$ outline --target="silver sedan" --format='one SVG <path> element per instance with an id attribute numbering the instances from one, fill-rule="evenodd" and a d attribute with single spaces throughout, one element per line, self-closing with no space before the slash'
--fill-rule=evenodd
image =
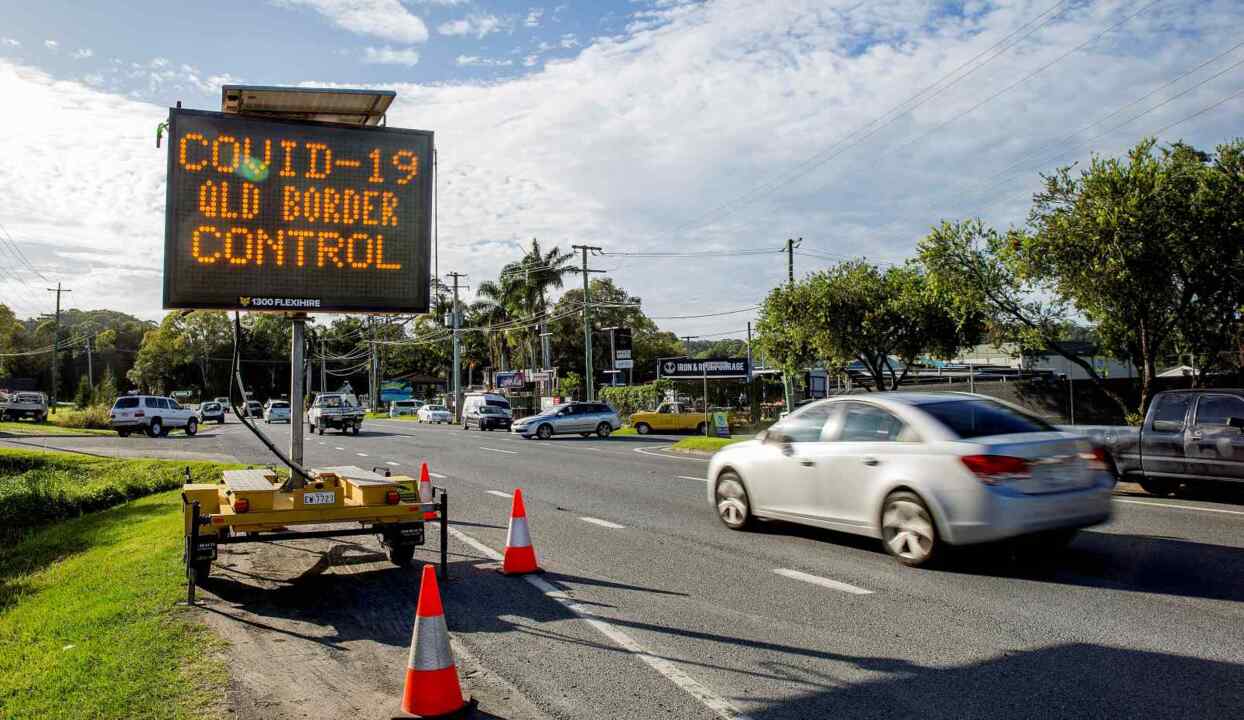
<path id="1" fill-rule="evenodd" d="M 895 393 L 835 398 L 804 406 L 751 441 L 729 446 L 715 455 L 709 466 L 707 498 L 723 523 L 733 529 L 745 529 L 756 519 L 778 519 L 879 538 L 890 554 L 905 565 L 919 566 L 935 558 L 943 544 L 973 544 L 1039 533 L 1052 549 L 1070 541 L 1077 529 L 1109 520 L 1114 479 L 1101 451 L 1076 434 L 1061 431 L 1017 408 L 983 396 L 960 393 Z"/>

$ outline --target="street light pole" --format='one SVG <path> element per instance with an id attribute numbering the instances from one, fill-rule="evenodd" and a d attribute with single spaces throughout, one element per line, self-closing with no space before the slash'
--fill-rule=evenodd
<path id="1" fill-rule="evenodd" d="M 605 272 L 598 270 L 589 270 L 588 265 L 588 251 L 600 251 L 601 247 L 584 245 L 572 245 L 572 249 L 581 250 L 582 254 L 583 296 L 583 322 L 585 345 L 585 400 L 589 402 L 594 399 L 594 376 L 592 350 L 589 279 L 590 272 Z"/>

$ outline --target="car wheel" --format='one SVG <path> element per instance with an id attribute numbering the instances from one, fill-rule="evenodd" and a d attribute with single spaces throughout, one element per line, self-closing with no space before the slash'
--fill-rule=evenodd
<path id="1" fill-rule="evenodd" d="M 317 433 L 322 436 L 325 433 L 324 426 L 321 424 L 316 427 L 316 429 Z"/>
<path id="2" fill-rule="evenodd" d="M 731 470 L 725 470 L 718 477 L 715 492 L 716 507 L 718 516 L 722 523 L 733 530 L 744 530 L 752 525 L 754 518 L 750 510 L 750 504 L 748 495 L 741 479 L 738 474 Z"/>
<path id="3" fill-rule="evenodd" d="M 596 429 L 596 435 L 601 438 L 608 438 L 612 431 L 612 427 L 606 422 L 601 422 Z"/>
<path id="4" fill-rule="evenodd" d="M 537 430 L 537 437 L 542 440 L 546 440 L 552 437 L 553 433 L 553 428 L 548 424 L 541 424 Z"/>
<path id="5" fill-rule="evenodd" d="M 915 493 L 900 491 L 888 496 L 883 507 L 881 519 L 883 544 L 887 552 L 902 564 L 912 567 L 928 564 L 938 552 L 940 543 L 932 516 L 924 502 Z"/>
<path id="6" fill-rule="evenodd" d="M 357 424 L 356 423 L 353 427 L 352 431 L 353 435 L 358 436 L 361 430 L 361 426 Z"/>
<path id="7" fill-rule="evenodd" d="M 1137 483 L 1148 493 L 1160 497 L 1166 497 L 1174 494 L 1177 487 L 1176 483 L 1153 479 L 1146 479 Z"/>
<path id="8" fill-rule="evenodd" d="M 225 420 L 223 416 L 217 420 L 217 424 L 221 425 L 225 424 Z"/>
<path id="9" fill-rule="evenodd" d="M 699 435 L 705 435 L 707 426 L 706 427 L 706 423 L 701 421 L 697 424 L 696 429 L 696 433 Z"/>
<path id="10" fill-rule="evenodd" d="M 190 418 L 187 423 L 185 430 L 187 436 L 194 436 L 197 432 L 198 426 L 198 422 L 195 418 Z"/>
<path id="11" fill-rule="evenodd" d="M 158 419 L 153 419 L 147 429 L 147 434 L 153 438 L 158 437 L 163 435 L 163 427 L 162 422 Z"/>
<path id="12" fill-rule="evenodd" d="M 118 435 L 123 438 L 127 438 L 130 434 L 130 430 L 118 430 Z"/>
<path id="13" fill-rule="evenodd" d="M 408 567 L 412 564 L 415 548 L 413 545 L 390 546 L 387 552 L 389 561 L 399 567 Z"/>
<path id="14" fill-rule="evenodd" d="M 651 427 L 646 423 L 640 423 L 636 424 L 635 428 L 636 432 L 641 435 L 648 435 L 651 431 Z"/>
<path id="15" fill-rule="evenodd" d="M 467 431 L 470 429 L 469 424 L 465 421 L 464 421 L 462 426 L 462 430 Z"/>

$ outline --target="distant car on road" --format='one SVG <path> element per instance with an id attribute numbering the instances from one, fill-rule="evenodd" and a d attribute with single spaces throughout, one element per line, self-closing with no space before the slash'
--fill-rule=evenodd
<path id="1" fill-rule="evenodd" d="M 269 424 L 276 422 L 291 422 L 290 413 L 290 402 L 283 400 L 270 400 L 264 405 L 262 414 L 264 421 Z"/>
<path id="2" fill-rule="evenodd" d="M 1114 480 L 1104 452 L 1077 434 L 1058 431 L 1044 421 L 1011 406 L 983 396 L 960 393 L 891 393 L 867 397 L 836 398 L 813 403 L 796 411 L 752 440 L 729 446 L 713 456 L 708 469 L 707 499 L 725 525 L 737 531 L 749 527 L 756 518 L 777 519 L 874 537 L 903 565 L 921 566 L 939 555 L 943 546 L 987 542 L 1038 534 L 1042 540 L 1034 545 L 1052 551 L 1069 542 L 1078 529 L 1109 520 Z"/>
<path id="3" fill-rule="evenodd" d="M 512 423 L 511 419 L 504 409 L 496 406 L 485 404 L 478 404 L 473 407 L 469 407 L 464 411 L 463 429 L 468 430 L 473 426 L 482 431 L 501 430 L 509 432 Z"/>
<path id="4" fill-rule="evenodd" d="M 248 400 L 240 408 L 245 416 L 249 418 L 263 418 L 263 406 L 259 401 L 253 400 Z"/>
<path id="5" fill-rule="evenodd" d="M 606 438 L 615 430 L 621 428 L 621 421 L 616 411 L 605 403 L 573 402 L 555 406 L 538 414 L 515 421 L 512 426 L 512 431 L 526 438 L 546 439 L 558 434 L 578 434 L 585 437 L 595 434 L 602 438 Z"/>
<path id="6" fill-rule="evenodd" d="M 358 436 L 366 413 L 354 395 L 347 393 L 320 393 L 315 398 L 307 414 L 307 419 L 312 432 L 317 432 L 322 435 L 326 429 L 333 428 L 340 429 L 343 433 L 352 432 Z"/>
<path id="7" fill-rule="evenodd" d="M 41 423 L 46 420 L 48 412 L 48 399 L 42 392 L 20 391 L 9 394 L 0 401 L 0 419 L 7 421 L 28 418 Z"/>
<path id="8" fill-rule="evenodd" d="M 422 404 L 419 400 L 397 400 L 390 403 L 389 412 L 389 417 L 398 417 L 408 415 L 416 415 Z"/>
<path id="9" fill-rule="evenodd" d="M 213 402 L 219 403 L 225 413 L 231 413 L 230 398 L 222 396 L 220 397 L 214 398 Z"/>
<path id="10" fill-rule="evenodd" d="M 221 403 L 214 401 L 207 401 L 200 404 L 198 409 L 197 416 L 200 423 L 204 423 L 214 421 L 222 425 L 225 421 L 224 415 L 225 411 L 224 407 Z"/>
<path id="11" fill-rule="evenodd" d="M 194 412 L 190 409 L 181 405 L 169 397 L 159 396 L 128 395 L 117 398 L 110 412 L 110 424 L 121 437 L 126 437 L 133 432 L 142 431 L 153 437 L 167 436 L 171 429 L 183 428 L 188 436 L 194 436 L 197 432 L 199 421 Z"/>
<path id="12" fill-rule="evenodd" d="M 416 413 L 416 417 L 420 422 L 435 423 L 452 423 L 452 415 L 445 405 L 429 404 L 420 407 Z"/>
<path id="13" fill-rule="evenodd" d="M 464 396 L 463 405 L 463 412 L 464 416 L 468 414 L 475 408 L 487 405 L 502 410 L 505 415 L 512 418 L 512 410 L 509 400 L 503 395 L 495 393 L 471 393 Z"/>

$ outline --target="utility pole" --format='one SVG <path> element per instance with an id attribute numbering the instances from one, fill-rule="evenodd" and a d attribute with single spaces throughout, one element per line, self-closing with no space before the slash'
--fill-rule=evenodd
<path id="1" fill-rule="evenodd" d="M 755 388 L 756 382 L 752 373 L 754 364 L 752 346 L 752 323 L 749 321 L 747 325 L 747 354 L 749 374 L 748 381 L 748 399 L 750 419 L 753 425 L 759 423 L 759 410 Z"/>
<path id="2" fill-rule="evenodd" d="M 698 339 L 699 336 L 689 336 L 679 336 L 684 342 L 684 344 L 687 352 L 687 356 L 690 360 L 692 353 L 690 342 L 694 339 Z"/>
<path id="3" fill-rule="evenodd" d="M 321 333 L 320 342 L 320 392 L 328 392 L 328 388 L 326 382 L 326 365 L 327 361 L 326 346 L 326 339 Z"/>
<path id="4" fill-rule="evenodd" d="M 453 279 L 453 283 L 452 330 L 453 353 L 452 360 L 452 386 L 454 397 L 454 413 L 455 423 L 460 422 L 462 418 L 461 409 L 463 402 L 460 369 L 461 355 L 459 329 L 460 325 L 459 298 L 459 280 L 467 275 L 455 272 L 446 274 Z"/>
<path id="5" fill-rule="evenodd" d="M 61 297 L 62 293 L 72 292 L 68 289 L 63 289 L 59 281 L 56 288 L 47 288 L 48 291 L 56 293 L 56 303 L 54 333 L 52 348 L 51 377 L 52 381 L 51 396 L 49 404 L 50 412 L 55 415 L 59 384 L 59 370 L 58 366 L 59 354 L 58 346 L 59 342 L 61 321 Z"/>
<path id="6" fill-rule="evenodd" d="M 290 458 L 296 465 L 301 465 L 304 459 L 304 382 L 305 365 L 304 360 L 306 314 L 296 314 L 291 317 L 291 364 L 290 393 Z"/>
<path id="7" fill-rule="evenodd" d="M 794 264 L 793 257 L 795 248 L 800 246 L 802 242 L 801 237 L 796 240 L 788 238 L 786 242 L 786 250 L 788 257 L 788 280 L 789 284 L 794 284 Z"/>
<path id="8" fill-rule="evenodd" d="M 591 326 L 590 307 L 589 274 L 595 272 L 604 273 L 600 270 L 589 270 L 588 265 L 588 251 L 600 251 L 601 247 L 582 245 L 572 245 L 572 249 L 582 250 L 583 296 L 584 294 L 583 320 L 585 347 L 585 400 L 589 402 L 594 399 L 594 377 Z"/>
<path id="9" fill-rule="evenodd" d="M 88 336 L 85 341 L 85 348 L 87 353 L 88 365 L 88 383 L 92 388 L 94 387 L 93 374 L 93 362 L 90 336 Z"/>

